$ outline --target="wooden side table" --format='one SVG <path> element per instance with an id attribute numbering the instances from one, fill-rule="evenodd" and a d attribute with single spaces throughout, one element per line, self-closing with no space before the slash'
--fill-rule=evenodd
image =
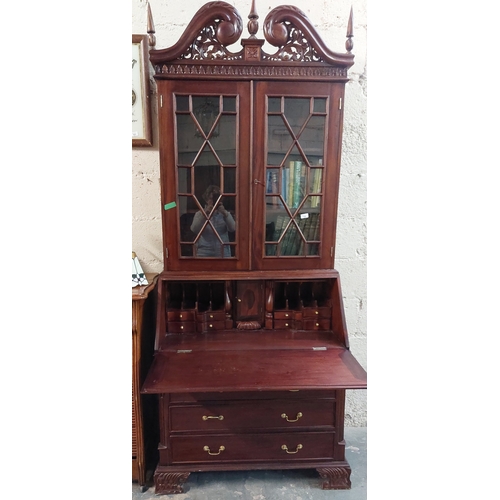
<path id="1" fill-rule="evenodd" d="M 154 342 L 155 310 L 155 296 L 154 292 L 158 275 L 145 273 L 149 285 L 132 288 L 132 477 L 133 481 L 137 481 L 144 491 L 145 489 L 147 463 L 145 424 L 145 408 L 143 397 L 140 393 L 141 387 L 153 352 Z"/>

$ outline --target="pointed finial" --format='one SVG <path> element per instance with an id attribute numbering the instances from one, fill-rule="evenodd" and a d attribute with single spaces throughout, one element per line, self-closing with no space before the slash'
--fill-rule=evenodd
<path id="1" fill-rule="evenodd" d="M 353 35 L 353 9 L 351 5 L 351 7 L 350 14 L 348 23 L 347 32 L 346 36 L 347 36 L 346 44 L 345 44 L 347 52 L 351 52 L 353 48 L 353 43 L 352 39 Z"/>
<path id="2" fill-rule="evenodd" d="M 151 10 L 149 2 L 147 4 L 147 24 L 148 42 L 150 47 L 154 48 L 156 44 L 155 29 Z"/>
<path id="3" fill-rule="evenodd" d="M 258 21 L 257 21 L 259 17 L 256 10 L 255 4 L 255 0 L 252 0 L 251 10 L 248 16 L 249 20 L 248 25 L 247 23 L 247 28 L 250 34 L 250 38 L 255 38 L 255 36 L 258 30 L 259 26 Z"/>

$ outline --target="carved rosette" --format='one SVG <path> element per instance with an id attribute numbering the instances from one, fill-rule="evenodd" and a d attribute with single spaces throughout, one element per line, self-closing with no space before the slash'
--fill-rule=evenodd
<path id="1" fill-rule="evenodd" d="M 155 486 L 155 494 L 176 494 L 184 492 L 182 484 L 186 482 L 191 472 L 156 472 L 154 476 Z"/>
<path id="2" fill-rule="evenodd" d="M 334 467 L 316 468 L 321 478 L 323 478 L 322 489 L 351 489 L 351 483 L 350 478 L 351 470 L 349 466 L 345 466 L 343 467 Z"/>

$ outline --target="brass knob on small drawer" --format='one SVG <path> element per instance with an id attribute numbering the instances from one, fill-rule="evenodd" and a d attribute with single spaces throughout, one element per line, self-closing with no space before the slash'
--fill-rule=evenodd
<path id="1" fill-rule="evenodd" d="M 286 419 L 287 422 L 295 422 L 299 420 L 303 415 L 302 412 L 298 412 L 295 419 L 294 420 L 290 420 L 286 413 L 282 413 L 281 416 L 281 418 Z"/>
<path id="2" fill-rule="evenodd" d="M 213 456 L 215 455 L 219 455 L 223 450 L 224 452 L 225 448 L 224 446 L 220 446 L 218 451 L 219 452 L 215 453 L 210 452 L 210 448 L 209 446 L 205 446 L 204 445 L 203 450 L 208 452 L 208 454 Z M 300 444 L 299 446 L 301 446 Z"/>
<path id="3" fill-rule="evenodd" d="M 303 446 L 302 444 L 298 444 L 295 451 L 289 451 L 287 445 L 283 444 L 281 447 L 282 450 L 286 451 L 287 454 L 294 454 L 298 452 L 299 450 L 303 448 Z"/>
<path id="4" fill-rule="evenodd" d="M 205 421 L 209 419 L 216 419 L 221 421 L 225 418 L 224 417 L 223 415 L 215 416 L 204 416 L 206 415 L 202 416 L 202 419 Z"/>

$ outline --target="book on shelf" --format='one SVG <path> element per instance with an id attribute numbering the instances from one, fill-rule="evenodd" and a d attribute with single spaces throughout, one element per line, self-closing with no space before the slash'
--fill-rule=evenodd
<path id="1" fill-rule="evenodd" d="M 308 214 L 302 214 L 298 221 L 294 219 L 295 223 L 289 229 L 285 237 L 282 247 L 281 255 L 295 256 L 304 254 L 304 249 L 306 234 L 313 218 Z M 316 213 L 311 215 L 317 215 Z"/>
<path id="2" fill-rule="evenodd" d="M 287 190 L 287 202 L 290 208 L 298 208 L 299 205 L 305 194 L 306 180 L 306 164 L 301 161 L 290 160 L 288 169 L 289 175 Z"/>
<path id="3" fill-rule="evenodd" d="M 313 171 L 312 187 L 312 193 L 321 193 L 321 186 L 322 170 L 317 168 Z M 311 208 L 315 208 L 319 206 L 321 197 L 319 196 L 311 196 Z"/>
<path id="4" fill-rule="evenodd" d="M 273 241 L 279 241 L 285 219 L 286 218 L 282 215 L 278 215 L 276 219 L 275 226 L 275 231 L 273 239 Z"/>
<path id="5" fill-rule="evenodd" d="M 298 236 L 299 240 L 298 243 L 297 254 L 300 255 L 304 255 L 304 250 L 305 242 L 304 238 L 306 237 L 306 230 L 308 226 L 310 223 L 310 214 L 306 214 L 309 216 L 305 217 L 301 217 L 301 218 L 299 222 L 299 228 L 302 232 L 303 238 L 299 233 Z"/>
<path id="6" fill-rule="evenodd" d="M 268 169 L 266 176 L 266 195 L 279 195 L 278 176 L 277 171 L 273 169 L 273 170 Z M 270 196 L 267 200 L 266 204 L 275 207 L 279 207 L 278 196 Z"/>
<path id="7" fill-rule="evenodd" d="M 278 175 L 278 174 L 277 170 L 273 170 L 272 172 L 271 170 L 271 185 L 272 193 L 275 194 L 279 194 Z M 274 207 L 278 207 L 279 203 L 278 202 L 278 198 L 277 196 L 273 196 L 273 205 Z"/>
<path id="8" fill-rule="evenodd" d="M 289 168 L 283 166 L 282 171 L 282 175 L 281 182 L 282 180 L 281 189 L 281 194 L 285 203 L 288 203 L 288 196 L 289 174 Z"/>
<path id="9" fill-rule="evenodd" d="M 293 236 L 294 232 L 294 226 L 293 222 L 290 222 L 290 223 L 283 238 L 281 245 L 281 251 L 280 255 L 290 255 L 289 251 L 291 244 L 290 242 Z M 285 223 L 284 226 L 286 225 Z"/>
<path id="10" fill-rule="evenodd" d="M 293 208 L 298 208 L 304 196 L 305 185 L 306 177 L 305 179 L 306 169 L 306 165 L 301 161 L 295 161 L 294 164 L 295 175 L 294 175 L 293 198 Z"/>
<path id="11" fill-rule="evenodd" d="M 318 213 L 314 213 L 313 221 L 311 222 L 310 235 L 310 241 L 318 241 L 318 239 L 320 235 L 320 214 Z M 309 245 L 309 250 L 308 254 L 313 256 L 313 249 L 316 247 L 313 245 Z"/>
<path id="12" fill-rule="evenodd" d="M 289 206 L 293 208 L 293 202 L 294 204 L 293 196 L 294 192 L 295 172 L 295 163 L 294 161 L 290 161 L 288 170 L 289 172 L 289 176 L 288 183 L 286 187 L 287 191 L 287 202 Z"/>

